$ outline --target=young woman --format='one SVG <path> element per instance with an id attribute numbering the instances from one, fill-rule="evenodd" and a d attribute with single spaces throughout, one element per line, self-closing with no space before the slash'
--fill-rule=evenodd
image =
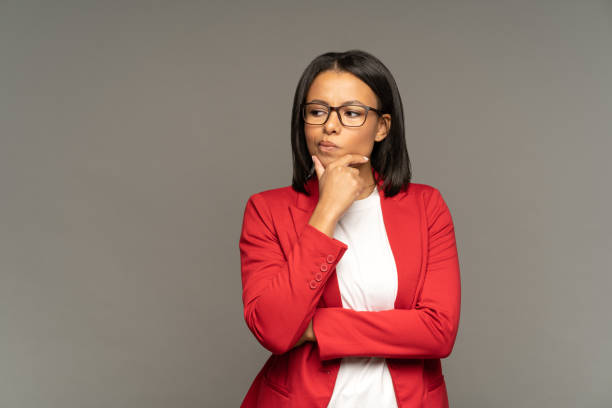
<path id="1" fill-rule="evenodd" d="M 427 184 L 411 183 L 410 163 L 405 143 L 402 102 L 395 81 L 388 69 L 374 56 L 358 49 L 341 53 L 331 52 L 318 56 L 306 68 L 296 88 L 292 116 L 293 185 L 264 191 L 248 197 L 239 241 L 245 322 L 258 341 L 272 353 L 256 377 L 242 402 L 242 407 L 412 407 L 441 408 L 449 405 L 440 359 L 450 355 L 457 335 L 460 311 L 460 272 L 452 216 L 439 190 Z"/>

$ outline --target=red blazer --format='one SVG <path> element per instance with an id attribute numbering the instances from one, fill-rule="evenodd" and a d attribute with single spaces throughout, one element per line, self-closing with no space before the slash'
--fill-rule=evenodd
<path id="1" fill-rule="evenodd" d="M 388 199 L 379 189 L 384 223 L 398 272 L 398 290 L 393 310 L 380 311 L 357 311 L 343 308 L 335 268 L 348 247 L 345 243 L 330 237 L 307 223 L 318 201 L 318 180 L 315 176 L 306 183 L 311 196 L 296 192 L 291 186 L 268 190 L 253 195 L 247 200 L 239 243 L 243 292 L 244 318 L 248 327 L 260 343 L 272 353 L 254 380 L 240 407 L 326 407 L 331 397 L 342 356 L 374 356 L 386 358 L 399 408 L 448 408 L 447 391 L 440 360 L 451 353 L 457 335 L 460 312 L 460 274 L 453 222 L 448 208 L 438 189 L 425 184 L 411 183 L 408 189 Z M 317 342 L 306 342 L 292 349 L 312 320 Z M 383 183 L 374 172 L 379 188 Z"/>

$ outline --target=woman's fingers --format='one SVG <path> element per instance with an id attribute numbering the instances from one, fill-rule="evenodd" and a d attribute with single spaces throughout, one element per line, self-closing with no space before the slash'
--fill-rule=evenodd
<path id="1" fill-rule="evenodd" d="M 347 154 L 328 164 L 329 169 L 336 167 L 343 166 L 353 167 L 351 165 L 357 164 L 361 164 L 368 161 L 369 157 L 357 154 Z M 311 156 L 315 167 L 315 171 L 319 180 L 320 180 L 322 176 L 326 169 L 316 155 Z"/>
<path id="2" fill-rule="evenodd" d="M 320 180 L 325 170 L 324 166 L 322 164 L 318 158 L 317 156 L 313 155 L 312 158 L 313 161 L 315 166 L 315 171 L 317 175 L 317 178 Z"/>
<path id="3" fill-rule="evenodd" d="M 370 159 L 365 156 L 358 154 L 346 154 L 328 165 L 328 168 L 332 168 L 342 166 L 349 166 L 349 167 L 353 164 L 361 164 L 366 162 Z"/>

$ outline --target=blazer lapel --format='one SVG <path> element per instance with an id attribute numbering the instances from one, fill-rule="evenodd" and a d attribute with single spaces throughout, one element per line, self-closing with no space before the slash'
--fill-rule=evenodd
<path id="1" fill-rule="evenodd" d="M 395 308 L 413 308 L 416 298 L 417 285 L 422 274 L 424 254 L 422 217 L 419 213 L 420 209 L 405 199 L 406 193 L 401 192 L 392 197 L 385 197 L 384 193 L 380 190 L 381 209 L 388 239 L 395 260 L 398 277 L 398 290 L 394 304 Z M 308 180 L 305 187 L 311 193 L 310 197 L 298 192 L 295 204 L 289 204 L 289 209 L 293 222 L 297 239 L 308 222 L 318 202 L 319 194 L 317 175 Z M 327 282 L 321 301 L 323 307 L 343 307 L 337 278 L 335 272 Z M 377 188 L 381 188 L 383 181 L 379 176 L 376 170 L 372 169 L 374 177 L 377 182 Z"/>
<path id="2" fill-rule="evenodd" d="M 424 253 L 423 236 L 426 229 L 421 223 L 424 218 L 420 213 L 420 209 L 413 200 L 407 198 L 407 193 L 401 192 L 391 198 L 384 198 L 381 193 L 381 208 L 387 236 L 395 261 L 398 277 L 398 290 L 394 305 L 396 309 L 408 309 L 413 308 L 416 302 L 416 294 L 418 285 L 424 270 L 423 265 Z"/>

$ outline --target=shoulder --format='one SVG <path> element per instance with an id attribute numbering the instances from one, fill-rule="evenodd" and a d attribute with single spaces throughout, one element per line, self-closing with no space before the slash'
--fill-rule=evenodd
<path id="1" fill-rule="evenodd" d="M 397 200 L 409 206 L 416 206 L 423 209 L 428 218 L 436 218 L 441 213 L 449 213 L 450 210 L 440 190 L 433 185 L 422 183 L 410 183 L 408 188 L 399 192 Z"/>
<path id="2" fill-rule="evenodd" d="M 412 193 L 407 193 L 415 197 L 425 214 L 429 228 L 437 227 L 438 228 L 442 228 L 445 226 L 453 226 L 453 218 L 449 207 L 440 190 L 432 185 L 415 183 L 411 183 L 411 187 L 407 190 L 413 189 Z"/>
<path id="3" fill-rule="evenodd" d="M 252 194 L 249 198 L 249 200 L 262 201 L 262 200 L 270 203 L 275 202 L 284 202 L 288 203 L 295 199 L 297 192 L 290 186 L 283 186 L 285 187 L 274 188 L 265 190 Z"/>
<path id="4" fill-rule="evenodd" d="M 434 190 L 438 190 L 436 188 L 431 185 L 422 183 L 415 183 L 411 182 L 406 192 L 404 193 L 411 194 L 431 194 Z"/>
<path id="5" fill-rule="evenodd" d="M 424 203 L 427 205 L 431 200 L 436 198 L 436 196 L 441 195 L 440 191 L 435 187 L 431 185 L 423 183 L 416 183 L 410 182 L 407 189 L 400 191 L 397 195 L 397 199 L 401 201 L 403 200 L 412 201 L 416 200 Z"/>
<path id="6" fill-rule="evenodd" d="M 290 186 L 286 186 L 282 187 L 269 189 L 254 193 L 248 197 L 246 204 L 247 208 L 250 204 L 256 208 L 264 209 L 264 208 L 268 211 L 274 212 L 275 208 L 285 208 L 290 204 L 295 203 L 298 193 Z"/>

